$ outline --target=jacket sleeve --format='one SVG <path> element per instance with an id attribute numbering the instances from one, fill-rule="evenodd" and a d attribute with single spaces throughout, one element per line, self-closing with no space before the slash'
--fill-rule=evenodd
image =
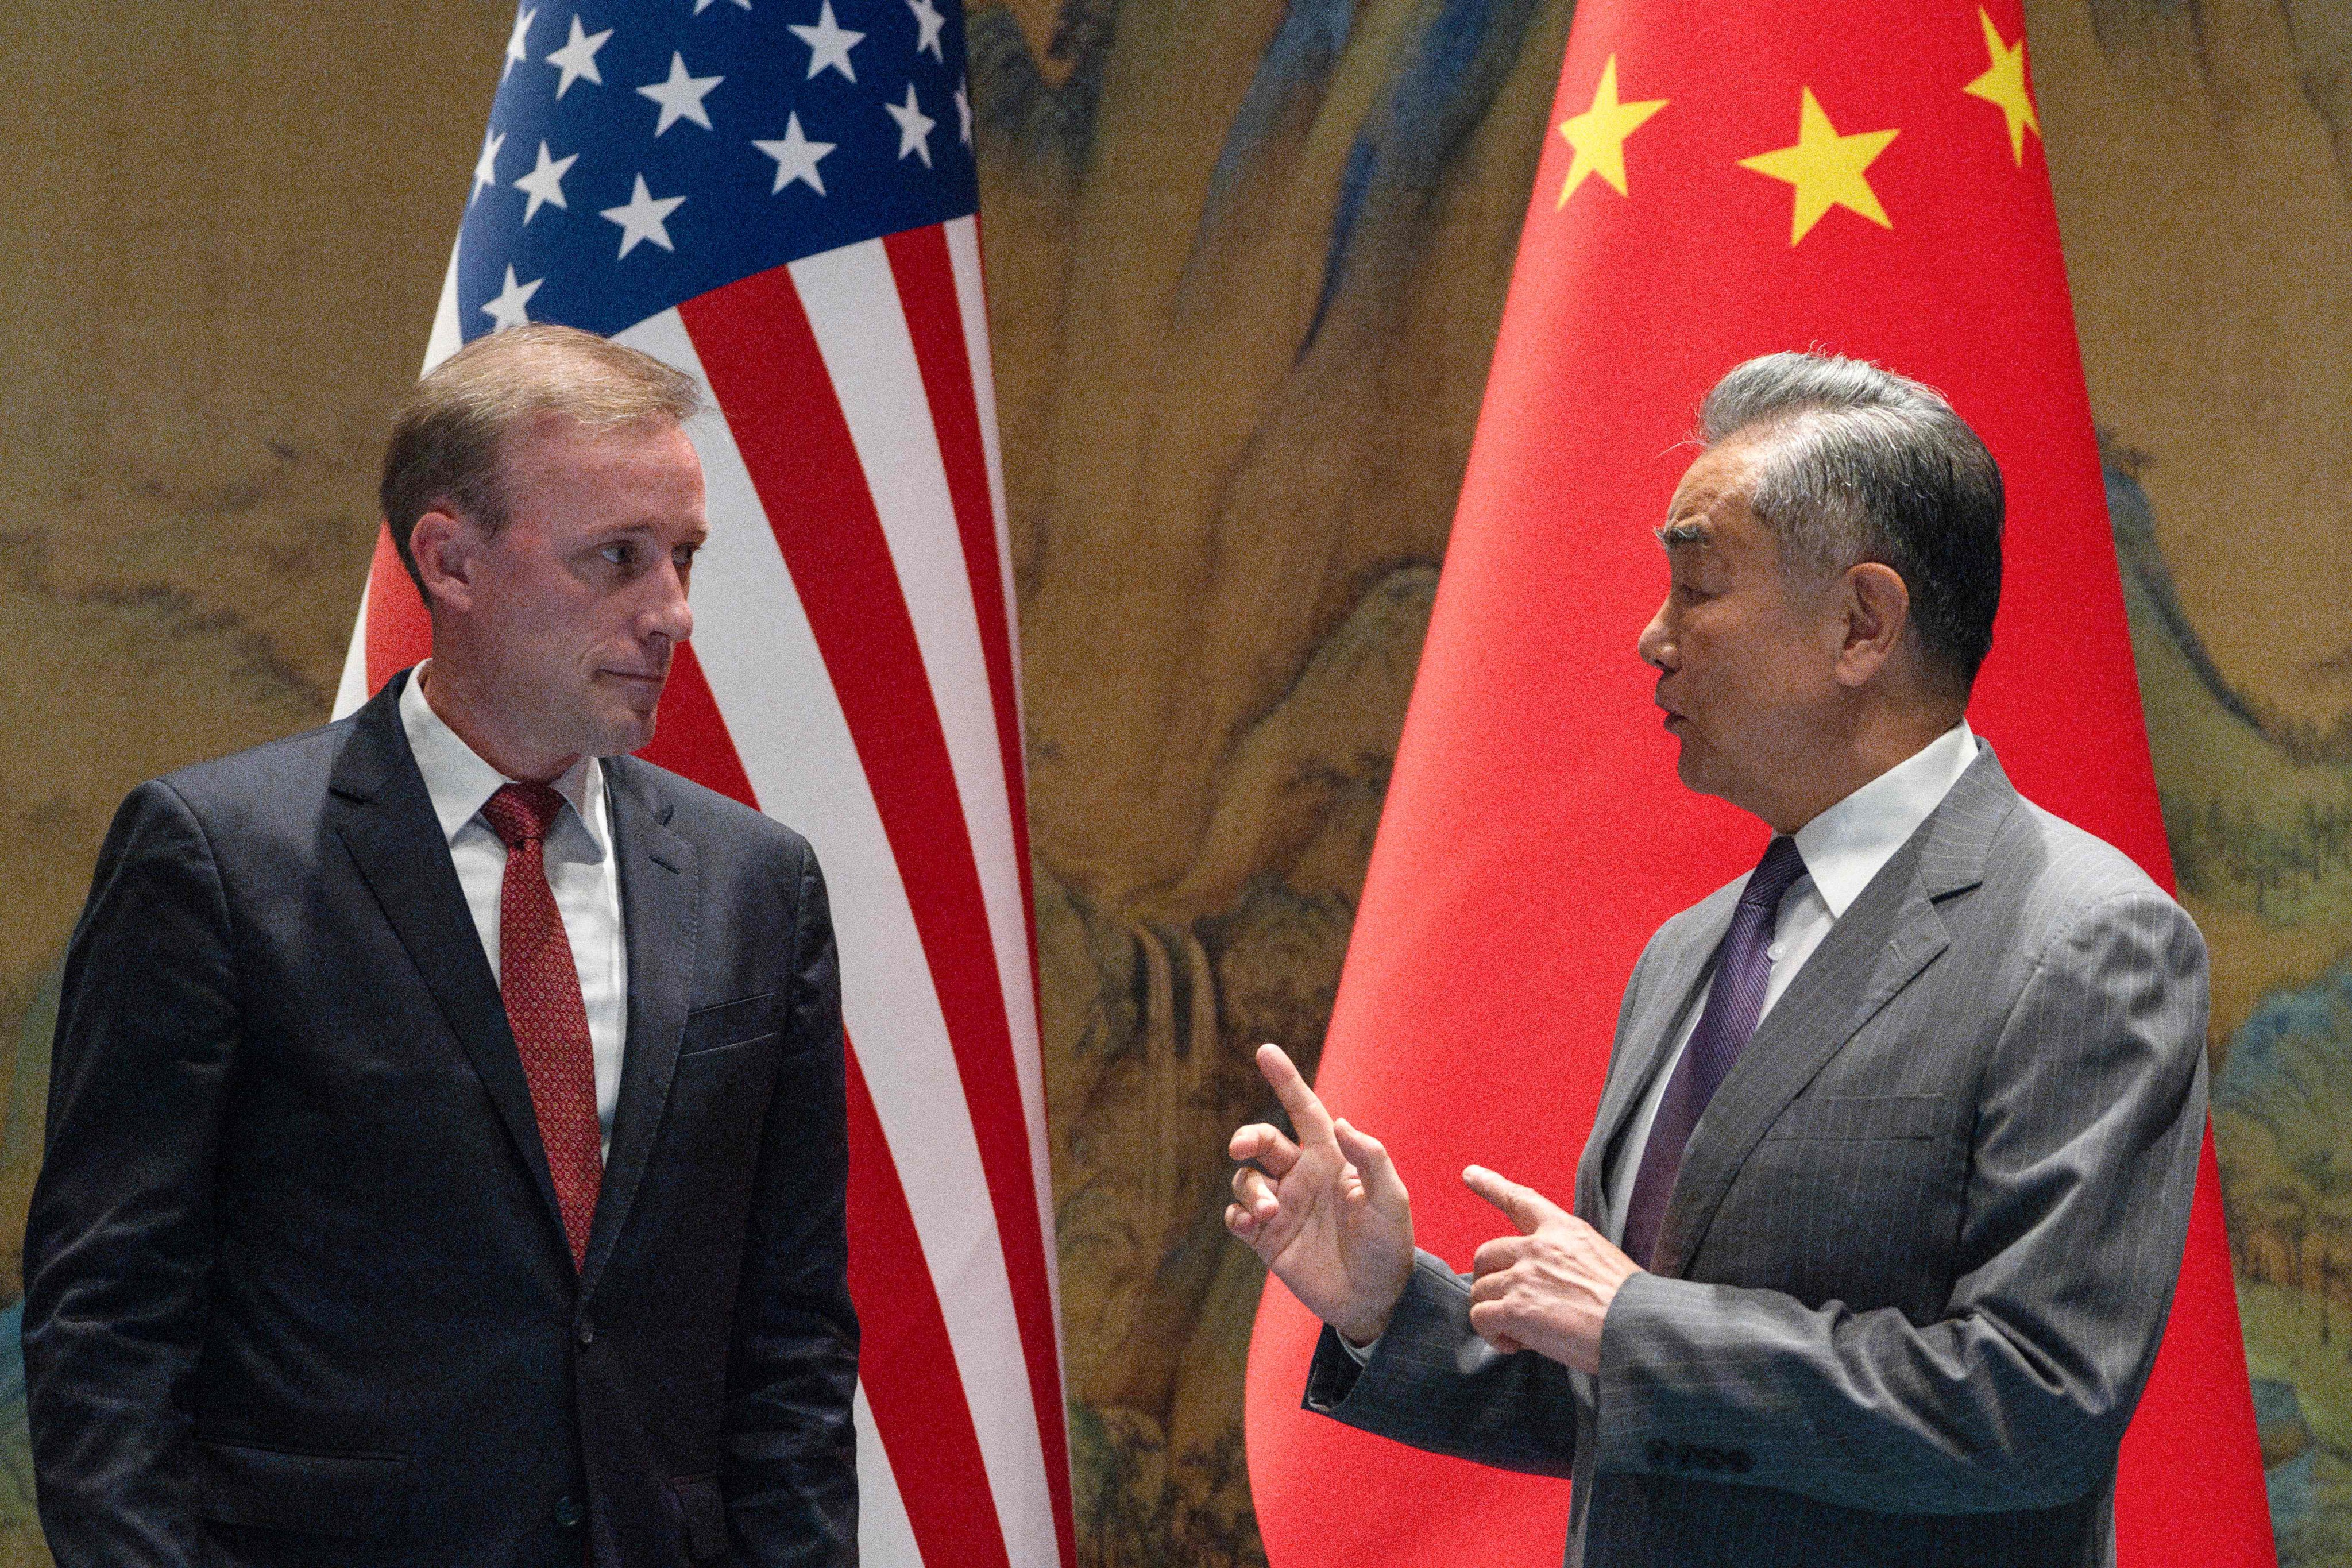
<path id="1" fill-rule="evenodd" d="M 32 1196 L 25 1249 L 24 1346 L 30 1427 L 41 1520 L 58 1568 L 155 1568 L 200 1561 L 187 1384 L 203 1338 L 215 1242 L 215 1169 L 226 1095 L 239 1041 L 239 1010 L 227 903 L 203 826 L 168 783 L 144 784 L 121 807 L 102 848 L 88 903 L 68 947 L 54 1045 L 44 1163 Z"/>
<path id="2" fill-rule="evenodd" d="M 1567 1478 L 1575 1467 L 1580 1374 L 1539 1354 L 1495 1352 L 1469 1326 L 1469 1281 L 1426 1251 L 1416 1253 L 1415 1267 L 1387 1327 L 1360 1368 L 1328 1325 L 1322 1330 L 1310 1367 L 1304 1405 L 1309 1410 L 1414 1447 L 1525 1473 Z"/>
<path id="3" fill-rule="evenodd" d="M 1302 1404 L 1310 1411 L 1422 1449 L 1515 1471 L 1563 1478 L 1572 1475 L 1580 1439 L 1580 1411 L 1591 1409 L 1592 1380 L 1538 1353 L 1497 1354 L 1469 1325 L 1469 1279 L 1427 1250 L 1416 1250 L 1414 1268 L 1387 1327 L 1360 1366 L 1327 1324 L 1318 1341 Z M 1665 930 L 1653 935 L 1627 982 L 1612 1041 L 1611 1072 L 1617 1070 Z M 1583 1216 L 1599 1226 L 1603 1215 Z"/>
<path id="4" fill-rule="evenodd" d="M 1981 1080 L 1954 1287 L 1942 1317 L 1916 1324 L 1895 1310 L 1852 1310 L 1835 1300 L 1813 1308 L 1782 1293 L 1636 1275 L 1618 1293 L 1603 1326 L 1596 1462 L 1603 1471 L 1664 1473 L 1695 1445 L 1737 1460 L 1724 1479 L 1863 1509 L 1951 1513 L 2060 1507 L 2103 1485 L 2155 1358 L 2179 1268 L 2205 1123 L 2206 960 L 2201 937 L 2179 906 L 2151 891 L 2109 899 L 2074 918 L 2042 954 L 1998 1035 Z"/>
<path id="5" fill-rule="evenodd" d="M 845 1055 L 836 952 L 822 875 L 805 843 L 798 845 L 797 910 L 778 1081 L 769 1106 L 739 1292 L 730 1370 L 722 1482 L 736 1556 L 762 1568 L 854 1568 L 858 1555 L 853 1398 L 857 1378 L 858 1328 L 847 1286 Z"/>

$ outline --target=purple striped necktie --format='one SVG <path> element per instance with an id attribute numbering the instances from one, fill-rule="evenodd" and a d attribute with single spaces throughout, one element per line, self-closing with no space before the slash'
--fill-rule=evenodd
<path id="1" fill-rule="evenodd" d="M 1757 1027 L 1771 976 L 1769 949 L 1780 900 L 1806 868 L 1793 837 L 1775 836 L 1743 890 L 1729 927 L 1717 950 L 1717 963 L 1705 1008 L 1660 1102 L 1642 1155 L 1622 1231 L 1622 1247 L 1641 1268 L 1649 1268 L 1687 1140 L 1717 1089 Z"/>

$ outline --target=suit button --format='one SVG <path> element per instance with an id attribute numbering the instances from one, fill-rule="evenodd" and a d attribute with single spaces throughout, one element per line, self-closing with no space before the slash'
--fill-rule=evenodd
<path id="1" fill-rule="evenodd" d="M 554 1520 L 559 1526 L 567 1530 L 578 1527 L 582 1521 L 582 1510 L 577 1500 L 568 1494 L 560 1498 L 555 1506 Z"/>
<path id="2" fill-rule="evenodd" d="M 582 1319 L 576 1326 L 575 1332 L 576 1342 L 583 1348 L 593 1344 L 595 1337 L 595 1331 L 592 1320 Z"/>

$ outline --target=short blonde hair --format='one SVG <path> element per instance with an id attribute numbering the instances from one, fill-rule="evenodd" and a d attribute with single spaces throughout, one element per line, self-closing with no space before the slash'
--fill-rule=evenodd
<path id="1" fill-rule="evenodd" d="M 421 378 L 394 412 L 378 497 L 400 560 L 423 591 L 409 544 L 415 522 L 429 510 L 445 510 L 468 518 L 487 534 L 495 535 L 509 521 L 511 499 L 505 489 L 506 442 L 518 427 L 552 419 L 592 434 L 651 423 L 685 424 L 706 407 L 694 379 L 649 355 L 575 328 L 544 323 L 521 326 L 479 337 Z"/>

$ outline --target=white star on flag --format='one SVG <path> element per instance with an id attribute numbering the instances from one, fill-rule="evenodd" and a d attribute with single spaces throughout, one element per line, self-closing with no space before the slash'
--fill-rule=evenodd
<path id="1" fill-rule="evenodd" d="M 828 66 L 836 69 L 846 79 L 854 83 L 856 79 L 849 51 L 866 36 L 863 33 L 839 27 L 829 0 L 823 0 L 819 22 L 815 26 L 791 25 L 788 29 L 810 47 L 812 54 L 806 75 L 811 79 Z"/>
<path id="2" fill-rule="evenodd" d="M 972 114 L 968 89 L 968 83 L 960 83 L 952 97 L 959 115 L 961 142 L 968 147 L 971 142 Z"/>
<path id="3" fill-rule="evenodd" d="M 944 59 L 940 37 L 945 24 L 945 16 L 937 10 L 931 0 L 907 0 L 919 26 L 919 38 L 916 48 L 919 54 L 928 48 L 943 65 Z"/>
<path id="4" fill-rule="evenodd" d="M 481 190 L 497 184 L 496 161 L 505 137 L 505 132 L 493 132 L 486 135 L 484 146 L 474 170 L 475 184 L 468 199 L 468 205 L 480 195 Z"/>
<path id="5" fill-rule="evenodd" d="M 714 0 L 696 0 L 694 14 L 700 15 Z M 733 0 L 734 4 L 748 12 L 751 10 L 751 0 Z"/>
<path id="6" fill-rule="evenodd" d="M 931 158 L 928 147 L 928 135 L 937 122 L 921 111 L 914 85 L 908 82 L 905 105 L 885 103 L 883 107 L 898 125 L 900 131 L 899 159 L 904 160 L 910 152 L 919 155 L 926 167 L 931 167 Z"/>
<path id="7" fill-rule="evenodd" d="M 827 195 L 818 167 L 820 161 L 835 149 L 835 144 L 807 140 L 795 112 L 789 115 L 786 135 L 782 140 L 758 140 L 753 142 L 755 148 L 778 162 L 772 193 L 781 193 L 788 184 L 800 180 L 820 195 Z"/>
<path id="8" fill-rule="evenodd" d="M 523 222 L 527 225 L 542 205 L 551 205 L 568 211 L 568 205 L 562 190 L 562 180 L 579 156 L 575 153 L 558 160 L 551 159 L 546 142 L 542 139 L 539 145 L 535 168 L 513 181 L 514 187 L 527 193 L 529 199 Z"/>
<path id="9" fill-rule="evenodd" d="M 502 81 L 510 73 L 514 64 L 527 62 L 526 38 L 536 16 L 536 8 L 529 8 L 519 12 L 505 54 L 501 73 Z"/>
<path id="10" fill-rule="evenodd" d="M 569 42 L 545 58 L 545 63 L 557 66 L 562 74 L 555 96 L 560 100 L 576 79 L 583 79 L 596 85 L 604 85 L 595 59 L 596 54 L 613 35 L 613 29 L 608 28 L 593 35 L 586 35 L 579 17 L 576 14 L 571 20 Z"/>
<path id="11" fill-rule="evenodd" d="M 667 231 L 665 219 L 687 200 L 683 195 L 658 199 L 652 197 L 642 173 L 635 176 L 631 201 L 624 205 L 604 209 L 599 215 L 621 226 L 623 231 L 618 256 L 625 258 L 641 240 L 650 240 L 667 251 L 675 249 Z"/>
<path id="12" fill-rule="evenodd" d="M 638 88 L 638 94 L 660 104 L 661 111 L 655 134 L 659 136 L 683 117 L 708 130 L 713 126 L 701 100 L 725 79 L 721 76 L 690 77 L 679 53 L 674 52 L 667 80 Z"/>
<path id="13" fill-rule="evenodd" d="M 534 279 L 527 284 L 519 284 L 513 266 L 509 264 L 506 267 L 503 291 L 497 297 L 479 308 L 495 321 L 494 332 L 530 323 L 525 307 L 545 279 Z"/>

